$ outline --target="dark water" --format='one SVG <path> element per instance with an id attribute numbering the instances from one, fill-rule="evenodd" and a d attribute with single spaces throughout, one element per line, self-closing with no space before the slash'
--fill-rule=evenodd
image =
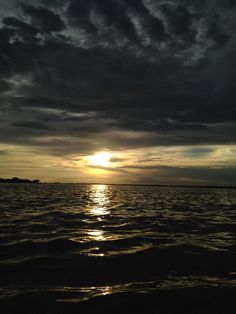
<path id="1" fill-rule="evenodd" d="M 236 297 L 236 189 L 179 188 L 132 186 L 81 185 L 71 184 L 49 185 L 45 184 L 1 184 L 0 192 L 0 313 L 100 313 L 181 313 L 223 313 Z"/>

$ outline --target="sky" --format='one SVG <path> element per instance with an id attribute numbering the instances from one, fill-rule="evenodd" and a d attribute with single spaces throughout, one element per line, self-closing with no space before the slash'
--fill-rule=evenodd
<path id="1" fill-rule="evenodd" d="M 43 182 L 90 182 L 144 184 L 218 185 L 236 185 L 236 85 L 236 1 L 231 0 L 28 0 L 0 0 L 0 177 L 7 178 L 15 176 L 31 179 L 39 179 Z"/>

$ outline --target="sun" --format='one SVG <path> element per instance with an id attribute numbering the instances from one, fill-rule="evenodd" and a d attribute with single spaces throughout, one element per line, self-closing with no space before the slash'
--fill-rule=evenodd
<path id="1" fill-rule="evenodd" d="M 112 156 L 112 154 L 108 152 L 104 151 L 102 152 L 98 152 L 94 155 L 89 157 L 89 161 L 92 165 L 97 166 L 108 167 L 110 164 L 110 159 Z"/>

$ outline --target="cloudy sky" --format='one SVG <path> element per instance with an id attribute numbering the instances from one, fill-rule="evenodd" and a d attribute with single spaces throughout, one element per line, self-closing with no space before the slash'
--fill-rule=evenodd
<path id="1" fill-rule="evenodd" d="M 236 70 L 236 0 L 21 0 L 0 0 L 0 177 L 10 177 L 15 176 L 44 181 L 167 184 L 201 184 L 236 185 L 236 105 Z"/>

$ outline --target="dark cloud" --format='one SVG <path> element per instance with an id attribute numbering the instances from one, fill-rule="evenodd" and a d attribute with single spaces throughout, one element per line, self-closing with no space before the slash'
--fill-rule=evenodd
<path id="1" fill-rule="evenodd" d="M 136 169 L 150 171 L 149 175 L 149 179 L 152 179 L 152 183 L 162 183 L 162 179 L 164 183 L 168 182 L 170 183 L 181 184 L 191 183 L 191 181 L 193 185 L 199 184 L 200 185 L 229 185 L 235 186 L 236 182 L 235 177 L 233 172 L 235 168 L 231 167 L 223 167 L 218 169 L 209 167 L 182 167 L 160 166 L 126 166 L 123 170 Z"/>
<path id="2" fill-rule="evenodd" d="M 19 121 L 21 122 L 16 122 L 12 123 L 13 126 L 21 128 L 34 129 L 47 130 L 51 128 L 45 123 L 44 123 L 37 121 L 24 121 L 26 122 Z"/>
<path id="3" fill-rule="evenodd" d="M 7 151 L 0 151 L 0 156 L 5 156 L 9 154 Z"/>
<path id="4" fill-rule="evenodd" d="M 9 89 L 11 88 L 9 87 L 11 87 L 9 83 L 8 83 L 4 80 L 0 80 L 0 93 L 3 91 L 5 91 Z"/>
<path id="5" fill-rule="evenodd" d="M 219 15 L 216 15 L 212 17 L 212 20 L 208 28 L 207 33 L 208 38 L 213 40 L 215 42 L 215 46 L 217 47 L 221 47 L 226 44 L 229 40 L 230 39 L 230 35 L 226 34 L 221 28 L 220 23 L 220 19 Z"/>
<path id="6" fill-rule="evenodd" d="M 149 11 L 148 10 L 144 5 L 142 1 L 143 0 L 123 0 L 123 2 L 122 2 L 125 7 L 126 4 L 128 8 L 143 16 L 144 15 L 149 15 Z"/>
<path id="7" fill-rule="evenodd" d="M 59 7 L 64 6 L 66 1 L 62 0 L 40 0 L 42 1 L 40 2 L 46 6 L 55 7 Z"/>
<path id="8" fill-rule="evenodd" d="M 128 16 L 125 8 L 118 3 L 120 2 L 106 0 L 102 0 L 98 2 L 94 1 L 98 14 L 101 14 L 104 19 L 106 27 L 113 26 L 124 36 L 126 37 L 132 41 L 137 42 L 138 40 L 134 26 L 132 22 Z"/>
<path id="9" fill-rule="evenodd" d="M 140 27 L 147 32 L 148 35 L 154 40 L 159 42 L 163 40 L 168 38 L 163 21 L 159 18 L 155 16 L 153 16 L 141 0 L 137 0 L 137 1 L 133 0 L 129 0 L 127 1 L 123 1 L 124 5 L 127 5 L 128 9 L 129 9 L 135 13 L 140 19 L 141 23 Z"/>
<path id="10" fill-rule="evenodd" d="M 31 21 L 32 24 L 39 28 L 40 31 L 46 33 L 62 31 L 63 30 L 65 26 L 59 15 L 49 10 L 42 7 L 35 7 L 28 5 L 22 5 L 23 11 L 30 17 Z"/>
<path id="11" fill-rule="evenodd" d="M 5 17 L 7 18 L 3 18 L 2 22 L 7 26 L 13 28 L 13 29 L 24 30 L 24 32 L 29 32 L 33 34 L 35 34 L 37 33 L 37 29 L 34 27 L 22 21 L 17 18 L 13 17 Z"/>
<path id="12" fill-rule="evenodd" d="M 194 20 L 194 14 L 190 13 L 186 8 L 187 7 L 180 6 L 174 7 L 168 4 L 165 4 L 161 6 L 161 11 L 164 15 L 167 22 L 168 27 L 170 28 L 170 32 L 172 36 L 179 36 L 186 40 L 194 40 L 196 35 L 196 30 L 192 29 L 192 25 Z"/>
<path id="13" fill-rule="evenodd" d="M 11 56 L 11 52 L 13 55 L 14 51 L 14 49 L 10 44 L 9 46 L 9 41 L 23 44 L 23 43 L 28 46 L 35 44 L 37 44 L 39 41 L 36 37 L 39 32 L 39 30 L 35 27 L 29 24 L 14 17 L 6 17 L 8 18 L 4 18 L 2 22 L 5 24 L 5 32 L 9 34 L 8 41 L 8 42 L 4 45 L 10 49 L 8 57 L 9 56 Z M 13 58 L 15 57 L 14 55 Z"/>
<path id="14" fill-rule="evenodd" d="M 234 135 L 236 119 L 235 100 L 235 63 L 236 43 L 234 38 L 235 28 L 235 6 L 233 1 L 201 1 L 164 1 L 119 0 L 42 1 L 24 1 L 22 6 L 13 6 L 11 14 L 3 15 L 0 33 L 0 78 L 1 106 L 7 114 L 1 127 L 1 140 L 5 143 L 27 143 L 38 146 L 38 137 L 57 136 L 72 138 L 70 145 L 62 140 L 51 143 L 51 149 L 55 152 L 66 153 L 66 146 L 69 152 L 80 149 L 84 152 L 99 148 L 99 146 L 117 149 L 160 145 L 229 144 L 235 143 L 236 139 Z M 88 140 L 79 147 L 74 144 L 80 136 Z M 140 135 L 136 141 L 128 137 L 128 132 L 136 132 Z"/>
<path id="15" fill-rule="evenodd" d="M 163 39 L 167 39 L 167 34 L 166 36 L 165 28 L 163 22 L 159 19 L 151 16 L 144 20 L 143 25 L 144 29 L 146 29 L 148 33 L 151 38 L 158 41 L 159 42 L 165 40 Z"/>
<path id="16" fill-rule="evenodd" d="M 73 24 L 71 25 L 77 26 L 85 30 L 89 33 L 91 33 L 96 34 L 97 30 L 96 26 L 91 23 L 90 18 L 90 14 L 92 7 L 92 1 L 90 0 L 80 0 L 82 1 L 71 0 L 69 3 L 67 10 L 68 18 L 68 23 Z"/>

